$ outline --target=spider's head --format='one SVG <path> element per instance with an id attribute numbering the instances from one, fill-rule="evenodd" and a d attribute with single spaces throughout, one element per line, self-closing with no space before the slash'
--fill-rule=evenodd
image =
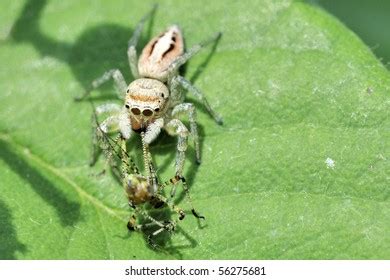
<path id="1" fill-rule="evenodd" d="M 135 130 L 144 128 L 155 119 L 159 118 L 166 110 L 169 97 L 169 91 L 166 85 L 158 80 L 145 78 L 141 78 L 134 81 L 128 86 L 125 99 L 125 107 L 130 117 L 133 129 Z"/>

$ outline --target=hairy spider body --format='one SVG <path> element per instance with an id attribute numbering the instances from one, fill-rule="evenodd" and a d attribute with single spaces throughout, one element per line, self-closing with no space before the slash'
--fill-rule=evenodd
<path id="1" fill-rule="evenodd" d="M 192 93 L 205 107 L 218 124 L 222 124 L 222 118 L 211 108 L 202 92 L 183 77 L 178 74 L 179 68 L 194 55 L 211 42 L 217 41 L 221 34 L 217 33 L 207 40 L 194 46 L 186 52 L 184 52 L 183 36 L 178 26 L 174 25 L 158 36 L 154 37 L 144 48 L 138 60 L 137 57 L 136 46 L 143 28 L 144 22 L 154 13 L 155 7 L 147 15 L 143 17 L 136 27 L 133 35 L 129 42 L 127 53 L 131 71 L 135 81 L 127 85 L 121 72 L 116 69 L 109 70 L 99 78 L 93 81 L 90 89 L 82 96 L 75 100 L 80 100 L 89 95 L 91 91 L 112 78 L 118 90 L 118 97 L 124 101 L 124 106 L 111 103 L 101 105 L 96 108 L 96 114 L 109 113 L 109 117 L 99 125 L 104 134 L 114 130 L 119 130 L 124 139 L 128 139 L 135 133 L 145 132 L 144 142 L 148 145 L 155 140 L 163 128 L 168 134 L 178 137 L 176 159 L 175 164 L 176 176 L 182 177 L 187 141 L 189 134 L 193 139 L 197 163 L 200 163 L 200 153 L 195 106 L 191 103 L 184 102 L 185 95 L 181 92 L 184 89 Z M 96 131 L 93 136 L 93 148 L 91 164 L 96 161 L 97 153 L 98 139 Z M 177 118 L 182 114 L 187 114 L 190 124 L 190 130 Z"/>

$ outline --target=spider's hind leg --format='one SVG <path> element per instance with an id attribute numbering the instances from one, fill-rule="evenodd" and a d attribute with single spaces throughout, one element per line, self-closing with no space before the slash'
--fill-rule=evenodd
<path id="1" fill-rule="evenodd" d="M 178 57 L 169 65 L 168 72 L 168 81 L 170 81 L 176 74 L 181 66 L 184 64 L 191 58 L 198 53 L 198 52 L 211 43 L 216 41 L 217 40 L 221 37 L 222 33 L 218 32 L 209 38 L 195 45 L 188 50 L 183 54 Z"/>
<path id="2" fill-rule="evenodd" d="M 157 4 L 155 4 L 149 12 L 140 20 L 136 26 L 132 36 L 129 41 L 128 44 L 128 48 L 127 52 L 130 69 L 132 74 L 134 78 L 135 79 L 139 78 L 138 65 L 138 59 L 137 55 L 136 48 L 145 23 L 149 18 L 153 15 L 157 8 Z"/>

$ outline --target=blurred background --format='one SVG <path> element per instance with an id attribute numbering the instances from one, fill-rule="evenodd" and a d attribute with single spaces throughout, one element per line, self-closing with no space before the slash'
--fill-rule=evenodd
<path id="1" fill-rule="evenodd" d="M 390 32 L 388 28 L 390 27 L 390 0 L 312 0 L 311 2 L 322 7 L 335 16 L 358 35 L 372 50 L 387 68 L 390 69 Z"/>

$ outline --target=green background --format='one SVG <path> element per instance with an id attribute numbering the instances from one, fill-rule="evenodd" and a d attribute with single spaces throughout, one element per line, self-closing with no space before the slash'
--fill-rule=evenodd
<path id="1" fill-rule="evenodd" d="M 339 1 L 335 0 L 312 0 L 311 2 L 318 4 L 339 18 L 344 23 L 361 37 L 363 41 L 367 44 L 382 62 L 389 68 L 390 56 L 390 36 L 388 36 L 388 26 L 390 26 L 390 2 L 381 0 L 343 0 Z"/>
<path id="2" fill-rule="evenodd" d="M 104 176 L 95 176 L 105 165 L 102 158 L 94 168 L 89 167 L 91 107 L 88 102 L 75 103 L 72 98 L 81 94 L 91 81 L 108 69 L 118 67 L 131 82 L 126 54 L 127 43 L 137 22 L 151 7 L 153 1 L 39 1 L 20 1 L 2 0 L 0 10 L 0 259 L 390 259 L 389 120 L 390 73 L 362 41 L 335 18 L 313 3 L 288 0 L 234 1 L 162 1 L 152 23 L 147 25 L 140 47 L 148 41 L 148 33 L 156 34 L 172 23 L 180 24 L 189 47 L 217 31 L 223 31 L 222 39 L 192 59 L 186 68 L 185 76 L 204 91 L 210 102 L 226 121 L 223 126 L 216 125 L 198 102 L 188 95 L 188 100 L 197 104 L 203 163 L 199 166 L 195 165 L 193 147 L 190 143 L 185 169 L 195 207 L 207 218 L 200 224 L 189 214 L 174 235 L 162 237 L 160 250 L 149 249 L 142 233 L 128 233 L 125 225 L 130 213 L 120 183 L 109 173 Z M 151 149 L 161 179 L 166 180 L 173 175 L 176 139 L 162 134 Z M 108 84 L 94 93 L 96 105 L 115 100 L 112 85 Z M 139 139 L 135 137 L 128 145 L 141 166 Z M 188 211 L 185 199 L 179 194 L 176 203 Z M 165 209 L 154 214 L 175 218 Z"/>

